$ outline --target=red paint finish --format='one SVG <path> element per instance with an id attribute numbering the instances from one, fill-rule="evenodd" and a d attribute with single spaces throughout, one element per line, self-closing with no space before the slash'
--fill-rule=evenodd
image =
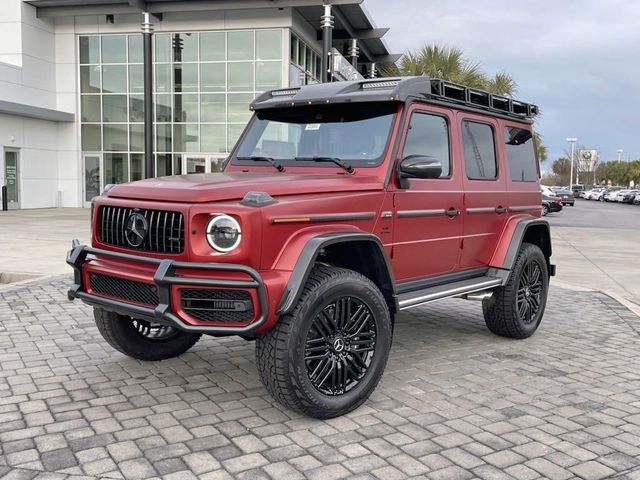
<path id="1" fill-rule="evenodd" d="M 399 103 L 390 140 L 381 165 L 371 168 L 357 168 L 351 176 L 337 166 L 292 166 L 282 173 L 263 163 L 248 167 L 228 165 L 224 173 L 205 175 L 198 174 L 152 179 L 117 186 L 94 201 L 92 244 L 96 247 L 144 257 L 167 258 L 184 262 L 242 264 L 257 270 L 265 285 L 268 306 L 267 319 L 257 332 L 266 332 L 278 322 L 277 308 L 303 249 L 312 238 L 327 233 L 372 232 L 382 243 L 397 282 L 417 280 L 476 267 L 501 266 L 518 221 L 540 216 L 540 182 L 511 182 L 503 147 L 505 125 L 530 129 L 529 124 L 418 102 L 405 107 Z M 98 218 L 103 205 L 181 212 L 185 222 L 184 252 L 172 255 L 150 253 L 109 245 L 100 238 Z M 441 116 L 448 126 L 451 173 L 447 178 L 408 180 L 409 188 L 401 188 L 397 176 L 398 163 L 402 160 L 410 115 L 419 112 Z M 469 180 L 465 167 L 461 124 L 466 118 L 490 125 L 494 132 L 499 175 L 493 180 Z M 86 287 L 91 294 L 89 272 L 98 272 L 134 281 L 153 284 L 154 267 L 137 262 L 95 257 L 82 268 Z M 223 213 L 233 217 L 241 224 L 242 240 L 238 248 L 230 253 L 219 253 L 211 248 L 205 238 L 205 228 L 213 216 Z M 188 278 L 246 279 L 242 273 L 186 270 L 176 273 Z M 261 207 L 242 205 L 240 201 L 248 191 L 267 191 L 277 202 Z M 220 325 L 215 322 L 203 322 L 188 316 L 180 307 L 179 288 L 173 287 L 173 313 L 190 325 Z M 251 291 L 256 317 L 261 313 L 256 292 Z M 457 211 L 459 215 L 446 216 L 445 211 Z"/>

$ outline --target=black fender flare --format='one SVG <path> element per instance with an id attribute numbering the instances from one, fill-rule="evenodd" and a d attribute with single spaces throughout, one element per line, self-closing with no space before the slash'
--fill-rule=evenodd
<path id="1" fill-rule="evenodd" d="M 310 239 L 304 246 L 292 272 L 280 301 L 277 311 L 277 315 L 284 315 L 292 312 L 301 296 L 310 273 L 321 251 L 325 248 L 333 245 L 357 242 L 366 242 L 375 248 L 378 258 L 371 259 L 380 263 L 384 271 L 380 272 L 386 279 L 385 289 L 392 298 L 386 300 L 392 302 L 391 306 L 396 309 L 393 313 L 398 312 L 396 285 L 390 263 L 380 239 L 375 235 L 363 232 L 337 232 L 335 233 L 323 233 Z"/>
<path id="2" fill-rule="evenodd" d="M 555 275 L 555 265 L 552 265 L 549 260 L 552 254 L 552 247 L 550 230 L 550 226 L 548 220 L 538 218 L 532 219 L 524 219 L 519 221 L 515 228 L 503 263 L 502 268 L 509 271 L 511 270 L 519 252 L 522 244 L 525 240 L 530 238 L 527 232 L 534 233 L 538 236 L 539 245 L 547 259 L 549 270 L 551 276 Z"/>

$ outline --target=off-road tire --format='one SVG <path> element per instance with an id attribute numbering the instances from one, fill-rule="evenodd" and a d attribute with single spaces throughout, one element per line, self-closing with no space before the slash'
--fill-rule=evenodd
<path id="1" fill-rule="evenodd" d="M 482 301 L 485 322 L 490 331 L 501 336 L 518 339 L 528 338 L 536 331 L 542 319 L 546 304 L 549 282 L 547 261 L 541 249 L 536 245 L 528 243 L 523 243 L 506 285 L 495 289 L 492 296 Z M 538 308 L 530 323 L 526 323 L 518 314 L 517 297 L 521 279 L 525 268 L 531 262 L 535 262 L 540 268 L 542 279 L 542 289 Z"/>
<path id="2" fill-rule="evenodd" d="M 167 339 L 150 339 L 140 334 L 135 327 L 133 318 L 98 308 L 94 308 L 94 316 L 97 327 L 103 337 L 113 348 L 126 355 L 133 358 L 146 361 L 157 361 L 176 357 L 184 353 L 197 343 L 202 334 L 191 333 L 177 330 Z"/>
<path id="3" fill-rule="evenodd" d="M 311 272 L 299 301 L 292 313 L 281 317 L 275 327 L 266 334 L 257 336 L 255 355 L 260 378 L 269 393 L 281 404 L 315 418 L 324 419 L 341 416 L 355 409 L 365 402 L 377 385 L 383 373 L 391 346 L 392 324 L 388 307 L 382 294 L 375 284 L 363 275 L 351 270 L 321 265 L 317 265 Z M 336 396 L 327 395 L 321 392 L 312 384 L 304 359 L 306 339 L 316 316 L 324 308 L 336 299 L 345 296 L 356 298 L 366 304 L 375 323 L 376 341 L 370 365 L 363 377 L 352 389 Z"/>
<path id="4" fill-rule="evenodd" d="M 549 212 L 549 207 L 545 204 L 543 204 L 542 207 L 542 216 L 547 216 Z"/>

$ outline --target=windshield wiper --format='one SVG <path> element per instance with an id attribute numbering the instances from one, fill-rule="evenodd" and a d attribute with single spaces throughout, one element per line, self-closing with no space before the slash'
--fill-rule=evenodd
<path id="1" fill-rule="evenodd" d="M 283 166 L 271 157 L 263 156 L 246 156 L 242 157 L 237 157 L 238 160 L 243 161 L 265 161 L 269 163 L 273 166 L 280 172 L 284 172 L 285 170 L 284 166 Z"/>
<path id="2" fill-rule="evenodd" d="M 315 156 L 311 157 L 295 157 L 295 161 L 303 161 L 324 162 L 333 163 L 346 171 L 350 174 L 354 172 L 354 168 L 352 166 L 340 159 L 335 157 L 321 156 Z"/>

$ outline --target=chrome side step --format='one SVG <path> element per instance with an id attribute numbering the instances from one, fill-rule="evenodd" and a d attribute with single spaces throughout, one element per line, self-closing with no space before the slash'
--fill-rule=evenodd
<path id="1" fill-rule="evenodd" d="M 438 300 L 472 293 L 481 291 L 500 286 L 502 283 L 502 279 L 491 276 L 483 276 L 470 279 L 432 287 L 412 292 L 405 293 L 398 296 L 398 302 L 400 310 L 404 310 Z"/>

